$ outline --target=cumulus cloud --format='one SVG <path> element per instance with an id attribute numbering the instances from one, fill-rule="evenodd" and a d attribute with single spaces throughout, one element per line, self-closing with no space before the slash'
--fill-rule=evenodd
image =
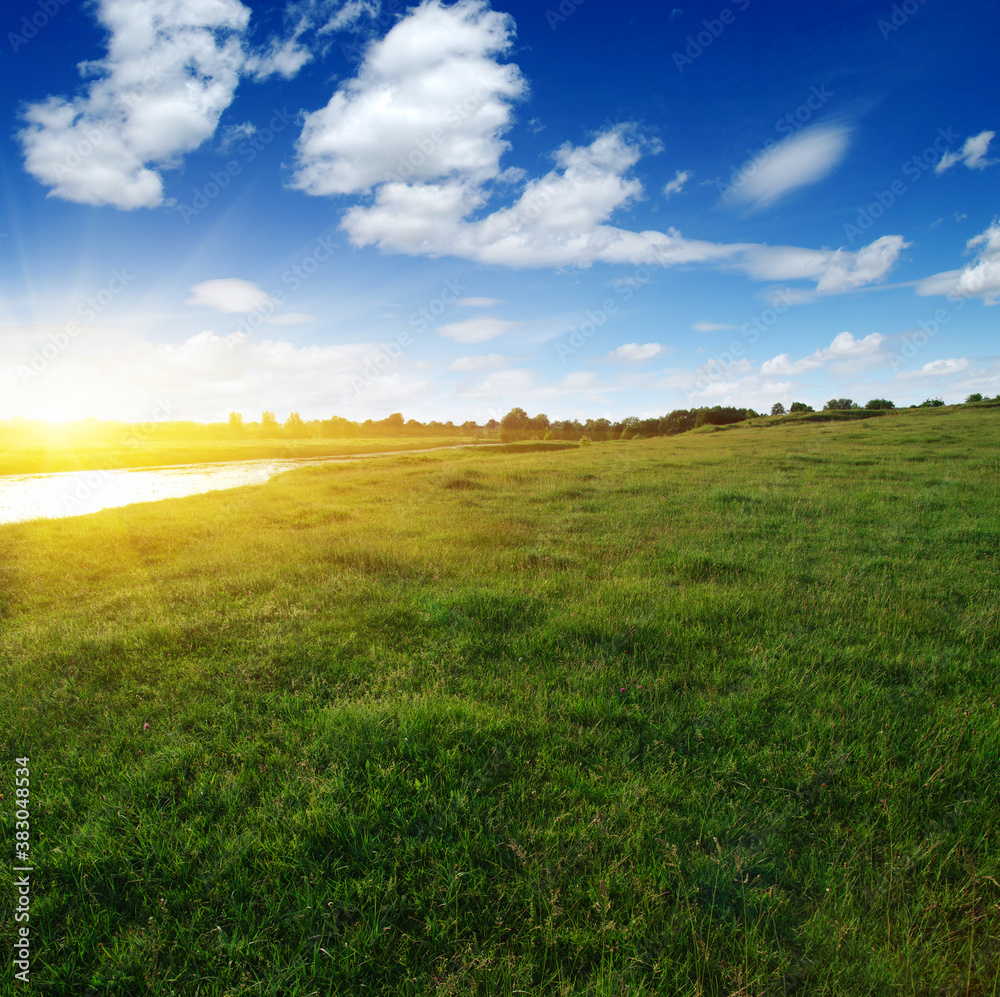
<path id="1" fill-rule="evenodd" d="M 792 295 L 796 303 L 829 294 L 841 293 L 881 281 L 897 262 L 902 251 L 910 245 L 897 235 L 888 235 L 878 239 L 856 251 L 850 251 L 842 248 L 835 250 L 815 250 L 793 247 L 775 247 L 763 246 L 749 247 L 735 266 L 757 279 L 772 281 L 803 279 L 815 281 L 815 288 L 809 291 L 799 291 Z"/>
<path id="2" fill-rule="evenodd" d="M 607 362 L 623 362 L 633 364 L 642 363 L 663 355 L 668 352 L 666 347 L 658 343 L 649 343 L 643 344 L 627 343 L 609 352 L 604 359 Z"/>
<path id="3" fill-rule="evenodd" d="M 748 206 L 754 210 L 761 210 L 794 190 L 814 184 L 824 178 L 840 163 L 847 151 L 850 134 L 848 127 L 840 125 L 815 125 L 804 129 L 764 150 L 738 170 L 722 196 L 724 202 Z"/>
<path id="4" fill-rule="evenodd" d="M 808 356 L 796 361 L 787 353 L 779 355 L 763 363 L 760 369 L 761 375 L 765 377 L 783 377 L 796 376 L 822 367 L 833 361 L 852 361 L 862 358 L 869 358 L 878 354 L 885 337 L 877 332 L 860 339 L 855 338 L 852 333 L 845 331 L 837 335 L 828 347 L 820 349 Z"/>
<path id="5" fill-rule="evenodd" d="M 467 344 L 478 343 L 489 341 L 519 327 L 521 323 L 513 321 L 509 321 L 489 316 L 481 316 L 446 324 L 437 328 L 437 333 L 444 338 Z"/>
<path id="6" fill-rule="evenodd" d="M 695 263 L 735 267 L 759 279 L 815 281 L 814 293 L 837 293 L 883 277 L 904 245 L 900 236 L 885 237 L 860 250 L 799 250 L 688 239 L 672 227 L 663 231 L 632 231 L 611 224 L 612 215 L 643 197 L 643 186 L 631 171 L 645 152 L 659 150 L 628 125 L 604 130 L 582 145 L 566 142 L 553 154 L 554 168 L 540 177 L 526 177 L 522 171 L 500 169 L 514 105 L 528 90 L 518 66 L 499 61 L 512 47 L 514 23 L 481 0 L 462 0 L 448 7 L 439 0 L 423 0 L 368 49 L 355 77 L 341 84 L 325 107 L 308 115 L 299 143 L 294 185 L 313 195 L 365 195 L 346 210 L 340 223 L 355 247 L 376 246 L 385 252 L 436 257 L 449 255 L 505 267 L 586 267 L 598 262 L 669 267 Z M 838 163 L 847 145 L 847 128 L 829 126 L 807 129 L 770 152 L 748 188 L 760 202 L 817 178 Z M 667 193 L 677 192 L 692 175 L 679 170 Z"/>
<path id="7" fill-rule="evenodd" d="M 935 173 L 940 174 L 946 171 L 959 162 L 963 163 L 967 168 L 982 170 L 1000 161 L 984 159 L 991 140 L 996 136 L 994 131 L 985 130 L 977 135 L 967 138 L 961 150 L 957 153 L 946 152 L 940 161 L 935 167 Z"/>
<path id="8" fill-rule="evenodd" d="M 75 202 L 128 209 L 159 206 L 163 201 L 162 169 L 177 165 L 182 155 L 195 149 L 214 134 L 222 111 L 231 104 L 244 58 L 242 39 L 251 11 L 235 0 L 99 0 L 98 17 L 110 34 L 106 58 L 80 66 L 84 75 L 95 77 L 82 95 L 71 99 L 57 96 L 29 105 L 24 114 L 28 126 L 20 132 L 27 171 L 57 196 Z"/>
<path id="9" fill-rule="evenodd" d="M 308 115 L 298 143 L 294 186 L 314 195 L 365 192 L 390 177 L 397 177 L 402 184 L 458 176 L 475 183 L 497 176 L 499 158 L 508 145 L 500 136 L 511 124 L 512 102 L 525 95 L 526 86 L 517 65 L 498 63 L 494 57 L 507 51 L 512 45 L 513 23 L 508 15 L 491 10 L 485 0 L 461 0 L 448 8 L 435 0 L 427 0 L 396 24 L 383 38 L 370 46 L 357 76 L 341 85 L 324 108 Z"/>
<path id="10" fill-rule="evenodd" d="M 926 363 L 919 370 L 911 371 L 903 371 L 896 375 L 896 380 L 909 380 L 945 376 L 962 373 L 970 368 L 970 362 L 967 358 L 940 359 Z"/>
<path id="11" fill-rule="evenodd" d="M 673 194 L 681 192 L 687 182 L 694 174 L 690 171 L 686 171 L 677 170 L 674 179 L 668 182 L 665 186 L 663 192 L 665 197 L 669 198 Z"/>
<path id="12" fill-rule="evenodd" d="M 251 282 L 237 278 L 207 280 L 190 287 L 191 297 L 186 301 L 189 305 L 206 307 L 229 314 L 251 313 L 274 307 L 274 303 L 268 294 Z"/>
<path id="13" fill-rule="evenodd" d="M 966 250 L 976 252 L 974 261 L 961 270 L 945 271 L 920 280 L 916 285 L 916 294 L 923 296 L 946 295 L 952 299 L 972 297 L 981 297 L 986 305 L 994 305 L 1000 302 L 1000 221 L 995 221 L 985 231 L 967 241 Z"/>

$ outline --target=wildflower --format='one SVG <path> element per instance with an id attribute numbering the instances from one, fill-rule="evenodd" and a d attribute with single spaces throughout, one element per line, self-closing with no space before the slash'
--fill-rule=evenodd
<path id="1" fill-rule="evenodd" d="M 148 723 L 144 723 L 143 726 L 143 730 L 148 730 L 150 726 Z"/>

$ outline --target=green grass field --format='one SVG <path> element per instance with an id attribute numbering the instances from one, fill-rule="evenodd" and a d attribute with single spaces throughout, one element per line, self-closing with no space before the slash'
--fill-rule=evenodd
<path id="1" fill-rule="evenodd" d="M 14 758 L 31 756 L 32 964 L 30 991 L 49 995 L 594 995 L 901 995 L 977 997 L 1000 994 L 1000 730 L 999 715 L 1000 409 L 941 408 L 851 422 L 779 424 L 542 452 L 454 451 L 292 471 L 263 486 L 107 511 L 87 517 L 0 527 L 0 667 L 3 685 L 3 839 L 13 856 Z M 0 870 L 4 898 L 14 897 L 10 860 Z"/>

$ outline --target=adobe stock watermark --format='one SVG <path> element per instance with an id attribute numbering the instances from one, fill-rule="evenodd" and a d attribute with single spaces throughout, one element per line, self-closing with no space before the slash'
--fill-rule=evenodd
<path id="1" fill-rule="evenodd" d="M 908 192 L 909 188 L 902 179 L 896 178 L 883 190 L 873 191 L 873 201 L 859 207 L 854 223 L 846 222 L 843 227 L 845 235 L 852 245 L 856 239 L 864 236 L 876 221 L 880 219 L 897 200 Z M 961 137 L 949 128 L 938 128 L 938 136 L 932 145 L 927 147 L 922 153 L 914 155 L 901 166 L 900 171 L 911 183 L 915 183 L 927 172 L 933 169 L 942 158 Z"/>
<path id="2" fill-rule="evenodd" d="M 405 357 L 405 349 L 413 343 L 413 335 L 404 329 L 395 338 L 394 342 L 379 345 L 350 375 L 350 382 L 357 395 L 370 386 L 380 374 L 384 374 L 397 362 Z M 409 325 L 419 333 L 425 332 L 433 321 L 441 317 L 467 289 L 454 278 L 444 280 L 442 291 L 428 303 L 412 313 L 409 318 Z"/>
<path id="3" fill-rule="evenodd" d="M 586 310 L 586 320 L 570 331 L 563 340 L 555 344 L 556 354 L 563 363 L 573 356 L 603 327 L 610 317 L 617 313 L 619 307 L 629 301 L 636 291 L 649 284 L 654 273 L 668 265 L 668 261 L 662 259 L 662 251 L 659 246 L 651 248 L 651 255 L 661 257 L 636 267 L 631 275 L 618 279 L 613 286 L 616 294 L 620 300 L 608 297 L 596 308 Z"/>
<path id="4" fill-rule="evenodd" d="M 917 330 L 905 336 L 900 349 L 889 354 L 888 361 L 894 372 L 898 372 L 924 348 L 951 320 L 954 314 L 961 311 L 969 297 L 981 292 L 983 284 L 982 280 L 977 281 L 973 278 L 967 282 L 973 285 L 967 288 L 968 294 L 959 295 L 952 291 L 946 297 L 951 309 L 945 307 L 937 308 L 929 318 L 919 321 Z"/>
<path id="5" fill-rule="evenodd" d="M 727 27 L 736 22 L 737 13 L 744 13 L 749 7 L 751 0 L 735 0 L 734 6 L 738 9 L 736 13 L 728 7 L 721 10 L 714 19 L 702 21 L 703 28 L 695 34 L 687 36 L 684 52 L 674 51 L 672 55 L 673 61 L 680 74 L 706 51 L 723 33 Z"/>
<path id="6" fill-rule="evenodd" d="M 927 0 L 903 0 L 903 3 L 894 3 L 891 8 L 888 20 L 883 18 L 879 19 L 876 26 L 884 40 L 888 40 L 889 36 L 902 28 L 921 7 L 926 4 Z"/>
<path id="7" fill-rule="evenodd" d="M 544 12 L 548 24 L 551 30 L 555 31 L 559 25 L 566 22 L 587 0 L 562 0 L 556 10 L 548 9 Z"/>
<path id="8" fill-rule="evenodd" d="M 99 148 L 105 139 L 107 125 L 97 122 L 87 126 L 82 137 L 72 144 L 63 143 L 66 153 L 63 159 L 55 163 L 53 169 L 54 175 L 59 181 L 75 170 Z M 147 70 L 141 82 L 130 89 L 117 95 L 113 107 L 120 112 L 132 110 L 140 105 L 163 79 L 163 66 L 153 66 Z"/>
<path id="9" fill-rule="evenodd" d="M 384 182 L 406 183 L 430 156 L 447 141 L 449 132 L 459 128 L 462 123 L 481 109 L 494 92 L 481 82 L 473 92 L 467 95 L 463 100 L 452 105 L 445 113 L 446 126 L 432 131 L 423 138 L 415 141 L 409 153 L 401 157 L 394 172 L 388 171 L 384 174 Z"/>
<path id="10" fill-rule="evenodd" d="M 733 169 L 729 181 L 715 179 L 715 185 L 723 201 L 736 192 L 753 177 L 772 149 L 784 139 L 803 128 L 826 104 L 835 94 L 824 85 L 813 85 L 808 95 L 800 105 L 777 120 L 774 125 L 775 130 L 783 139 L 768 139 L 760 150 L 756 151 L 747 148 L 748 158 L 743 163 Z"/>
<path id="11" fill-rule="evenodd" d="M 296 264 L 286 269 L 281 276 L 282 284 L 293 293 L 301 287 L 330 260 L 337 248 L 333 236 L 323 235 L 316 238 L 312 250 Z M 265 297 L 253 310 L 245 314 L 233 332 L 225 340 L 227 346 L 231 351 L 247 340 L 252 333 L 274 316 L 278 308 L 284 304 L 286 299 L 285 292 L 279 288 L 271 291 Z"/>
<path id="12" fill-rule="evenodd" d="M 273 108 L 270 120 L 266 126 L 247 135 L 236 149 L 240 159 L 229 159 L 222 169 L 210 172 L 208 181 L 202 185 L 193 189 L 189 201 L 175 205 L 175 209 L 187 225 L 200 215 L 229 185 L 243 170 L 289 126 L 295 123 L 296 119 L 286 108 L 280 110 Z"/>
<path id="13" fill-rule="evenodd" d="M 7 39 L 14 55 L 38 35 L 70 0 L 40 0 L 36 5 L 36 10 L 29 16 L 23 16 L 20 27 L 20 33 L 8 32 Z"/>
<path id="14" fill-rule="evenodd" d="M 689 399 L 712 384 L 724 379 L 731 372 L 733 367 L 746 357 L 746 344 L 741 340 L 735 339 L 729 344 L 728 349 L 716 352 L 711 358 L 695 370 L 696 377 L 688 394 Z M 786 313 L 795 300 L 794 292 L 788 287 L 774 293 L 771 305 L 763 310 L 740 327 L 741 336 L 752 345 L 756 343 L 761 335 L 773 327 L 782 315 Z"/>
<path id="15" fill-rule="evenodd" d="M 19 364 L 17 371 L 23 384 L 27 384 L 35 378 L 40 377 L 52 361 L 56 359 L 87 326 L 92 323 L 133 280 L 134 276 L 123 268 L 113 271 L 110 279 L 102 289 L 79 304 L 75 313 L 85 323 L 67 322 L 61 331 L 49 333 L 49 340 L 39 349 L 33 350 L 29 364 Z"/>

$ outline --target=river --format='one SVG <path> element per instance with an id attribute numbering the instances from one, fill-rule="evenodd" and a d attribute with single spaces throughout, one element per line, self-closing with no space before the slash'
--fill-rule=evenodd
<path id="1" fill-rule="evenodd" d="M 278 473 L 305 466 L 462 448 L 467 445 L 313 458 L 260 459 L 149 468 L 98 470 L 0 476 L 0 524 L 81 515 L 130 504 L 187 496 L 211 491 L 264 483 Z"/>

